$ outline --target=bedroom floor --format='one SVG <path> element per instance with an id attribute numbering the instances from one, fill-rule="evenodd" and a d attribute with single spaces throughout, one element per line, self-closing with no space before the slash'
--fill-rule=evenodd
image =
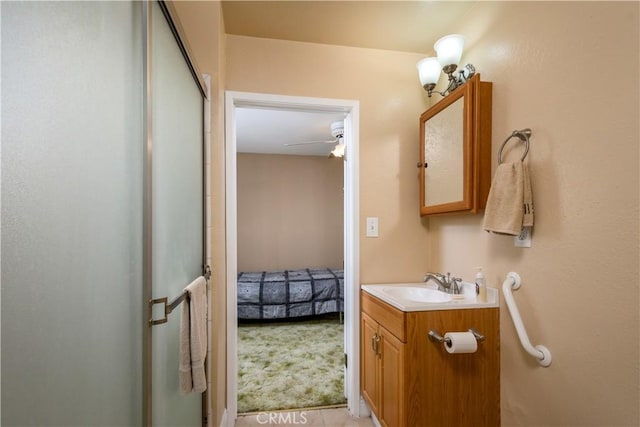
<path id="1" fill-rule="evenodd" d="M 262 323 L 238 323 L 238 413 L 257 413 L 298 408 L 327 407 L 346 403 L 344 396 L 344 326 L 336 314 L 329 314 L 294 321 Z"/>
<path id="2" fill-rule="evenodd" d="M 358 426 L 369 427 L 375 427 L 371 418 L 354 418 L 348 412 L 347 408 L 338 408 L 288 412 L 272 413 L 264 413 L 238 417 L 234 426 L 238 427 L 276 425 L 282 426 L 299 425 L 303 425 L 311 427 L 354 427 Z"/>

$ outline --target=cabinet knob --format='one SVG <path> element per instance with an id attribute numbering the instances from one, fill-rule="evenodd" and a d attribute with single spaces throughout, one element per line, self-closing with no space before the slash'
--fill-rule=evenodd
<path id="1" fill-rule="evenodd" d="M 428 165 L 426 162 L 423 165 L 422 162 L 418 162 L 417 164 L 417 168 L 425 167 L 424 168 L 426 169 Z"/>

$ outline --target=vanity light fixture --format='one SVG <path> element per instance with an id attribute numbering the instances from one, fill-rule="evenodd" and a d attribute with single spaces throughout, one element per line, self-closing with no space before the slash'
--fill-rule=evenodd
<path id="1" fill-rule="evenodd" d="M 452 34 L 440 38 L 434 45 L 437 57 L 428 57 L 419 61 L 417 65 L 420 81 L 430 98 L 433 92 L 437 93 L 444 97 L 451 92 L 464 83 L 475 74 L 475 68 L 472 64 L 468 64 L 458 72 L 458 77 L 454 75 L 460 61 L 462 55 L 464 44 L 464 36 L 457 34 Z M 436 91 L 435 88 L 440 76 L 440 70 L 448 75 L 449 82 L 447 88 L 442 92 Z"/>

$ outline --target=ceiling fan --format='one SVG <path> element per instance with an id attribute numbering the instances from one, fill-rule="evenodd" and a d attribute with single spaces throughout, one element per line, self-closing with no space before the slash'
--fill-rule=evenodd
<path id="1" fill-rule="evenodd" d="M 332 140 L 313 141 L 293 143 L 285 143 L 284 146 L 295 146 L 315 144 L 334 144 L 343 145 L 342 141 L 344 134 L 344 121 L 336 121 L 331 124 L 331 134 L 334 139 Z"/>

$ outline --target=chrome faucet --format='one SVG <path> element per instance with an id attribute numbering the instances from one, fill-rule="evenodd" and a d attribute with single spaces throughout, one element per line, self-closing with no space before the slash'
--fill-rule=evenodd
<path id="1" fill-rule="evenodd" d="M 449 271 L 445 277 L 443 274 L 437 273 L 426 273 L 423 279 L 423 282 L 427 283 L 430 279 L 436 282 L 438 286 L 438 290 L 443 291 L 447 293 L 454 294 L 460 294 L 462 278 L 452 278 Z"/>

